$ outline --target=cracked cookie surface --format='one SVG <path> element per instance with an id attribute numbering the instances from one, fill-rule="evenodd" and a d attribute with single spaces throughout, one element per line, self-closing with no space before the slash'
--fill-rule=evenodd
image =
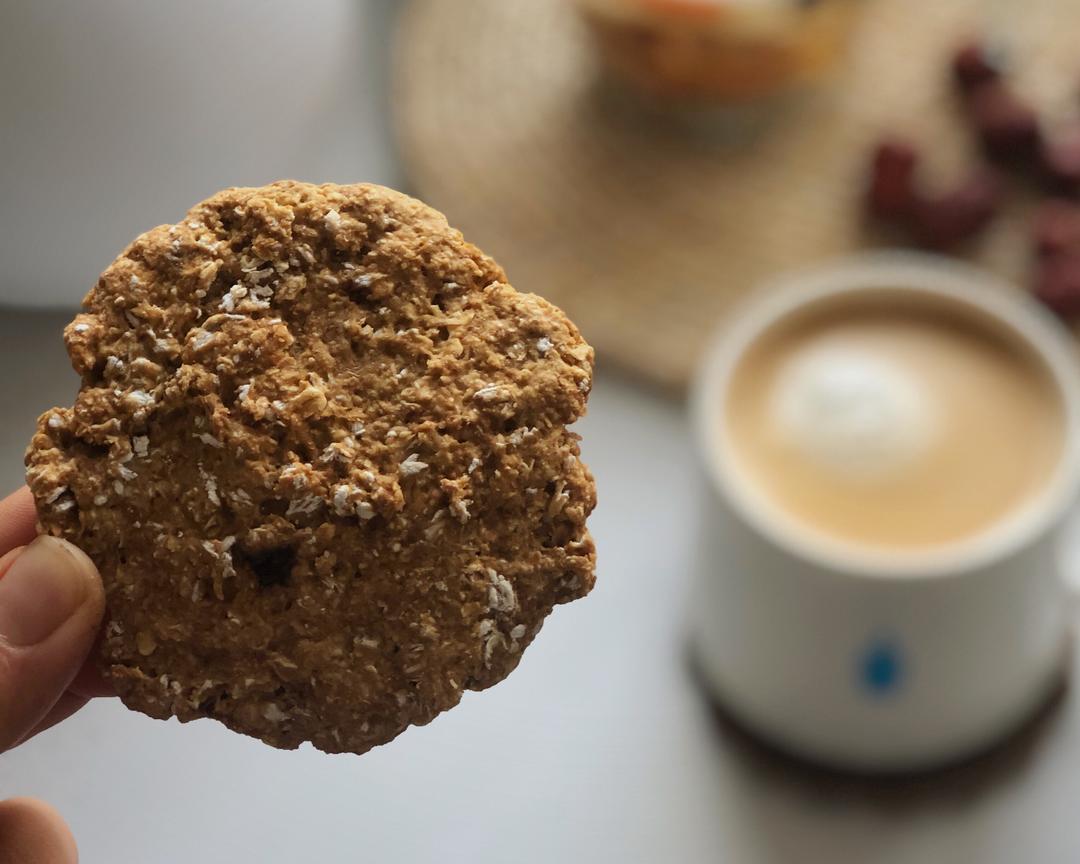
<path id="1" fill-rule="evenodd" d="M 562 312 L 540 298 L 513 290 L 500 268 L 424 204 L 383 187 L 279 183 L 256 189 L 227 189 L 193 208 L 182 222 L 143 233 L 102 275 L 64 336 L 82 385 L 74 405 L 42 414 L 26 459 L 42 529 L 80 545 L 99 566 L 109 602 L 99 664 L 127 706 L 157 718 L 211 718 L 281 748 L 308 741 L 328 752 L 364 752 L 456 705 L 465 689 L 484 689 L 508 675 L 554 605 L 581 597 L 592 588 L 595 551 L 584 522 L 595 503 L 594 484 L 568 426 L 584 413 L 592 372 L 593 352 Z"/>

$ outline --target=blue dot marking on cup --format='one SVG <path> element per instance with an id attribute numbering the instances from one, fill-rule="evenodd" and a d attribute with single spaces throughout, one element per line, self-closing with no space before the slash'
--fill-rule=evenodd
<path id="1" fill-rule="evenodd" d="M 902 656 L 897 643 L 886 640 L 875 640 L 868 645 L 858 660 L 858 676 L 860 688 L 870 696 L 881 697 L 895 693 L 902 684 L 904 673 Z"/>

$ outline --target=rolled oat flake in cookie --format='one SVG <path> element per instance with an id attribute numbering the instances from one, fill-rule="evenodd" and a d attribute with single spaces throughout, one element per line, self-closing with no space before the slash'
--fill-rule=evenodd
<path id="1" fill-rule="evenodd" d="M 595 551 L 584 521 L 596 502 L 592 477 L 579 459 L 578 437 L 566 428 L 584 413 L 594 353 L 561 311 L 536 296 L 516 292 L 496 263 L 465 241 L 436 210 L 386 188 L 278 182 L 267 187 L 227 189 L 193 208 L 182 222 L 144 233 L 104 272 L 64 336 L 82 385 L 73 407 L 44 413 L 26 458 L 42 529 L 81 546 L 100 567 L 109 600 L 100 664 L 127 706 L 156 718 L 211 718 L 284 749 L 309 741 L 323 751 L 361 753 L 457 704 L 465 690 L 485 689 L 510 673 L 554 606 L 584 596 L 593 586 Z"/>

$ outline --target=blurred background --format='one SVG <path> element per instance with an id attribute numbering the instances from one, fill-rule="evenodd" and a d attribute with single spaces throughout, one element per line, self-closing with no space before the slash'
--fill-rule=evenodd
<path id="1" fill-rule="evenodd" d="M 591 524 L 599 552 L 598 586 L 588 600 L 557 610 L 509 680 L 363 758 L 279 752 L 204 720 L 185 727 L 150 720 L 105 699 L 0 759 L 0 794 L 45 797 L 68 817 L 86 861 L 367 860 L 777 862 L 1078 861 L 1080 826 L 1071 816 L 1080 786 L 1080 712 L 1067 689 L 1014 739 L 973 763 L 919 777 L 878 781 L 830 774 L 783 759 L 729 726 L 701 693 L 687 658 L 685 606 L 698 561 L 700 477 L 682 398 L 709 335 L 748 290 L 775 273 L 864 248 L 918 245 L 961 257 L 1005 275 L 1067 317 L 1080 309 L 1080 146 L 1074 116 L 1080 105 L 1080 9 L 1069 0 L 1021 3 L 918 0 L 581 0 L 239 0 L 169 4 L 144 0 L 6 0 L 0 6 L 0 398 L 0 486 L 22 483 L 22 454 L 40 411 L 70 401 L 78 384 L 64 354 L 60 331 L 101 270 L 143 229 L 180 218 L 188 207 L 226 185 L 259 185 L 277 179 L 385 183 L 423 197 L 503 264 L 515 285 L 561 304 L 599 351 L 596 385 L 579 432 L 601 496 Z M 970 88 L 995 75 L 1003 57 L 1009 84 L 973 101 Z"/>

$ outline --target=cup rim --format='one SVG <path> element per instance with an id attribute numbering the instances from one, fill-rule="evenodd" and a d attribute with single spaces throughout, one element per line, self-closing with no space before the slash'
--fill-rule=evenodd
<path id="1" fill-rule="evenodd" d="M 919 252 L 874 252 L 855 255 L 779 276 L 759 286 L 713 335 L 691 390 L 691 412 L 698 452 L 704 460 L 709 483 L 751 529 L 796 558 L 848 576 L 879 578 L 934 578 L 976 570 L 1013 555 L 1039 539 L 1066 515 L 1080 488 L 1080 376 L 1075 349 L 1063 325 L 1045 308 L 1026 297 L 1017 287 L 995 275 L 956 260 Z M 717 434 L 717 406 L 724 402 L 737 361 L 766 330 L 792 314 L 833 298 L 889 291 L 939 298 L 985 315 L 1017 337 L 1044 363 L 1061 396 L 1065 425 L 1063 450 L 1050 482 L 1030 501 L 971 537 L 922 549 L 878 548 L 840 539 L 803 525 L 781 511 L 731 469 L 732 458 Z"/>

